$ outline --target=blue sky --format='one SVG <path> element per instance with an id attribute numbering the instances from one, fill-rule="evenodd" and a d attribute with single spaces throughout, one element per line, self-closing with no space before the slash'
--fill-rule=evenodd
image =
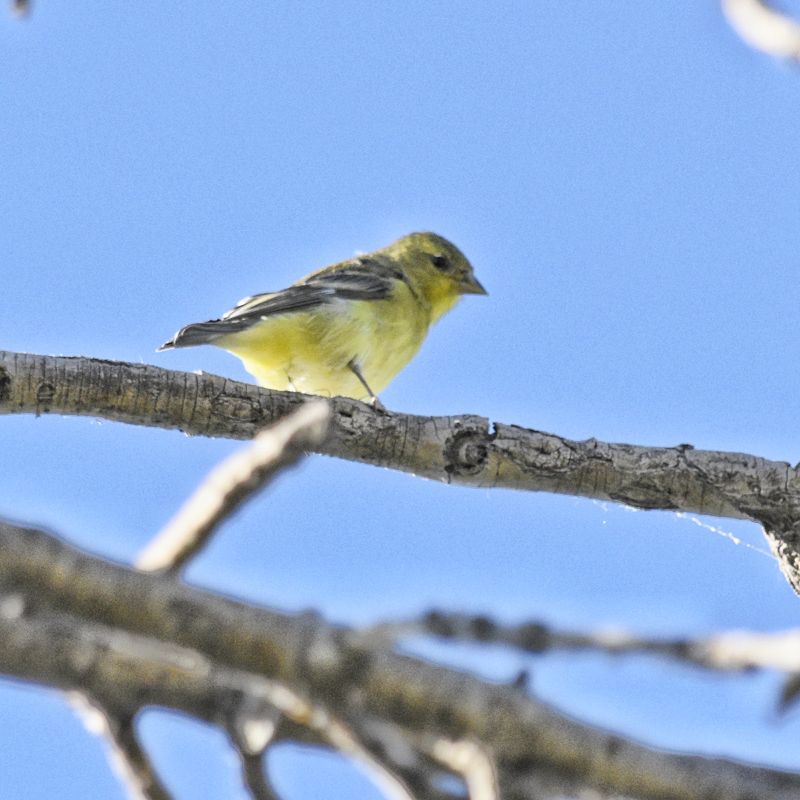
<path id="1" fill-rule="evenodd" d="M 0 243 L 3 280 L 0 346 L 12 350 L 112 358 L 248 379 L 236 359 L 211 347 L 156 354 L 154 348 L 184 323 L 216 316 L 246 294 L 281 288 L 314 268 L 383 245 L 412 230 L 430 229 L 450 238 L 467 254 L 490 295 L 467 299 L 433 330 L 420 355 L 381 396 L 388 408 L 421 414 L 470 413 L 578 438 L 735 450 L 796 463 L 800 458 L 798 335 L 800 236 L 800 73 L 748 50 L 727 27 L 715 3 L 576 2 L 236 3 L 203 2 L 79 4 L 41 0 L 25 22 L 0 13 Z M 309 460 L 240 513 L 189 570 L 192 582 L 286 609 L 318 607 L 336 621 L 362 623 L 438 605 L 519 620 L 535 617 L 583 629 L 612 624 L 650 633 L 697 634 L 732 628 L 774 630 L 797 624 L 799 607 L 752 525 L 726 520 L 699 520 L 746 540 L 748 548 L 676 514 L 639 512 L 566 497 L 447 487 L 379 469 L 318 457 Z M 53 527 L 76 544 L 118 559 L 131 560 L 211 466 L 239 445 L 85 419 L 1 419 L 0 514 Z M 697 750 L 797 768 L 798 717 L 775 721 L 773 676 L 714 678 L 643 659 L 625 662 L 596 657 L 534 659 L 467 648 L 425 650 L 498 679 L 530 666 L 537 692 L 580 717 L 670 748 Z M 123 797 L 101 751 L 56 695 L 0 682 L 0 787 L 7 796 Z M 182 798 L 237 797 L 237 776 L 219 733 L 153 712 L 142 726 L 168 782 Z M 289 799 L 378 797 L 364 779 L 334 760 L 285 750 L 275 754 L 276 782 Z"/>

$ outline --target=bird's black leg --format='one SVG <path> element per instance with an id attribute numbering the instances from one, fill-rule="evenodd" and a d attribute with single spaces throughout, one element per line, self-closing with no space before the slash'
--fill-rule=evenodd
<path id="1" fill-rule="evenodd" d="M 385 408 L 376 395 L 372 391 L 365 379 L 358 364 L 353 358 L 347 365 L 350 370 L 351 370 L 368 393 L 370 399 L 370 403 L 376 410 L 386 412 Z"/>

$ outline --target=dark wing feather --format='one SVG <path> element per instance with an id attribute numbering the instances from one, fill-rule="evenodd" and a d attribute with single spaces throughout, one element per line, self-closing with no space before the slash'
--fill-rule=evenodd
<path id="1" fill-rule="evenodd" d="M 316 272 L 300 282 L 278 292 L 255 295 L 241 301 L 218 320 L 191 324 L 179 331 L 171 341 L 164 344 L 161 349 L 209 343 L 222 336 L 242 330 L 271 315 L 303 311 L 339 300 L 380 300 L 390 297 L 395 281 L 399 280 L 408 283 L 404 274 L 390 259 L 378 256 L 363 256 L 340 263 Z"/>
<path id="2" fill-rule="evenodd" d="M 255 321 L 265 316 L 304 310 L 339 300 L 376 300 L 389 298 L 395 280 L 404 279 L 403 273 L 386 260 L 372 257 L 362 257 L 341 263 L 315 273 L 302 281 L 279 292 L 256 295 L 242 301 L 224 315 L 221 320 L 243 320 L 251 318 Z"/>

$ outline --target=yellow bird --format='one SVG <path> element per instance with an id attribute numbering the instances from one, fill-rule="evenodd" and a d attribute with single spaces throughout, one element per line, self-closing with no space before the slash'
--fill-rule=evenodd
<path id="1" fill-rule="evenodd" d="M 218 346 L 239 357 L 248 371 L 265 387 L 327 396 L 338 395 L 369 401 L 380 409 L 378 395 L 418 352 L 430 326 L 454 306 L 463 294 L 486 294 L 467 259 L 452 243 L 434 233 L 412 233 L 380 250 L 331 265 L 313 273 L 284 290 L 245 298 L 219 319 L 186 325 L 158 350 L 207 344 Z"/>

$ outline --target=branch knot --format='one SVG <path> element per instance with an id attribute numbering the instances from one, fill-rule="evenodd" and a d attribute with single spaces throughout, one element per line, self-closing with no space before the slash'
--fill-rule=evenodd
<path id="1" fill-rule="evenodd" d="M 488 445 L 490 441 L 489 435 L 484 431 L 472 429 L 464 429 L 456 432 L 446 441 L 443 449 L 445 462 L 444 471 L 449 475 L 461 476 L 478 474 L 483 470 L 488 460 Z"/>

